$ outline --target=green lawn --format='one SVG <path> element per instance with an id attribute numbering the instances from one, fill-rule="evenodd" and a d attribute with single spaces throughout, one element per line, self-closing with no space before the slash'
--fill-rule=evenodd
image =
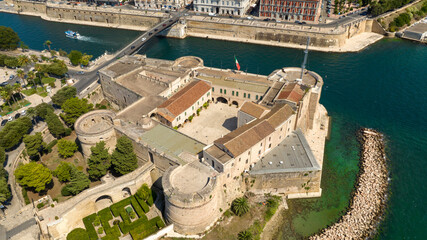
<path id="1" fill-rule="evenodd" d="M 4 116 L 13 112 L 21 108 L 22 107 L 32 104 L 30 102 L 24 99 L 23 99 L 21 100 L 20 100 L 16 103 L 11 104 L 11 109 L 7 103 L 4 103 L 1 107 L 0 115 L 3 116 Z"/>
<path id="2" fill-rule="evenodd" d="M 45 84 L 53 83 L 57 80 L 56 79 L 51 77 L 46 77 L 48 78 L 42 78 L 42 83 Z"/>
<path id="3" fill-rule="evenodd" d="M 26 96 L 30 96 L 36 93 L 41 96 L 44 97 L 46 97 L 48 95 L 44 87 L 37 87 L 37 91 L 35 88 L 33 88 L 22 90 L 22 93 L 26 95 Z"/>

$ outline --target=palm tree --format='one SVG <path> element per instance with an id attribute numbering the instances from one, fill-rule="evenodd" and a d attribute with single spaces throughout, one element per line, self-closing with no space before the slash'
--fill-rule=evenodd
<path id="1" fill-rule="evenodd" d="M 34 81 L 35 75 L 33 71 L 29 71 L 27 74 L 27 80 L 28 78 L 31 82 L 32 80 L 33 85 L 36 86 L 35 82 Z"/>
<path id="2" fill-rule="evenodd" d="M 39 59 L 40 58 L 36 55 L 30 55 L 32 62 L 37 63 Z"/>
<path id="3" fill-rule="evenodd" d="M 21 79 L 22 79 L 25 85 L 27 85 L 27 84 L 25 80 L 25 73 L 22 69 L 18 69 L 17 72 L 17 76 Z M 27 86 L 26 87 L 27 89 Z"/>
<path id="4" fill-rule="evenodd" d="M 8 103 L 9 107 L 12 109 L 10 102 L 11 95 L 9 93 L 6 89 L 6 87 L 1 87 L 0 90 L 0 94 L 4 101 Z M 7 86 L 9 86 L 8 84 Z"/>
<path id="5" fill-rule="evenodd" d="M 20 55 L 19 57 L 18 55 L 18 62 L 20 66 L 25 66 L 29 64 L 30 62 L 30 58 L 28 56 L 24 55 Z"/>
<path id="6" fill-rule="evenodd" d="M 51 50 L 50 45 L 53 43 L 49 40 L 46 40 L 44 44 L 45 45 L 48 47 L 50 53 Z"/>
<path id="7" fill-rule="evenodd" d="M 17 92 L 20 98 L 21 99 L 25 98 L 24 97 L 21 92 L 22 91 L 22 87 L 19 83 L 15 83 L 13 86 L 14 91 L 16 94 Z M 19 104 L 19 101 L 18 102 Z"/>
<path id="8" fill-rule="evenodd" d="M 253 236 L 251 232 L 247 230 L 245 230 L 238 233 L 238 240 L 252 240 L 253 238 Z"/>
<path id="9" fill-rule="evenodd" d="M 242 198 L 237 198 L 234 200 L 233 200 L 231 208 L 234 213 L 239 216 L 241 216 L 249 211 L 249 207 L 248 200 L 244 197 L 240 197 Z"/>

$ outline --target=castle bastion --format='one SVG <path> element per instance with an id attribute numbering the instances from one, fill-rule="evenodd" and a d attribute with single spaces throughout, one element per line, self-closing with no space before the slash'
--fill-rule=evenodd
<path id="1" fill-rule="evenodd" d="M 115 147 L 116 141 L 116 137 L 114 128 L 113 124 L 113 120 L 115 116 L 114 112 L 107 110 L 96 110 L 85 114 L 78 118 L 74 125 L 77 136 L 81 144 L 82 149 L 84 157 L 86 158 L 90 156 L 91 152 L 90 148 L 100 141 L 104 141 L 106 144 L 106 148 L 109 148 L 109 152 L 111 153 Z"/>
<path id="2" fill-rule="evenodd" d="M 218 188 L 217 180 L 215 172 L 207 166 L 197 161 L 191 163 L 183 166 L 170 167 L 165 173 L 162 179 L 162 184 L 164 189 L 165 199 L 165 205 L 164 216 L 166 221 L 174 224 L 174 230 L 182 234 L 197 234 L 203 232 L 209 228 L 221 214 L 219 210 L 219 201 L 221 198 Z"/>

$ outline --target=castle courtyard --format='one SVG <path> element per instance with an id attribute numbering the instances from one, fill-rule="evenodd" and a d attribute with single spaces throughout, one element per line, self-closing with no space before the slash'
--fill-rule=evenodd
<path id="1" fill-rule="evenodd" d="M 216 103 L 211 102 L 208 108 L 201 111 L 199 116 L 194 116 L 192 123 L 188 122 L 182 127 L 177 130 L 202 142 L 206 144 L 211 144 L 215 140 L 219 138 L 237 128 L 237 113 L 239 109 L 234 105 L 229 106 L 229 105 L 220 102 Z"/>

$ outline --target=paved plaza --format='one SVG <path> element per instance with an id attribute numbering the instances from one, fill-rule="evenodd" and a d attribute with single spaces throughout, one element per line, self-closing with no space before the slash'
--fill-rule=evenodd
<path id="1" fill-rule="evenodd" d="M 196 115 L 193 119 L 191 123 L 186 123 L 183 127 L 179 128 L 179 131 L 200 141 L 206 144 L 211 144 L 215 140 L 237 128 L 237 116 L 238 108 L 234 105 L 230 106 L 219 102 L 217 103 L 210 103 L 209 107 L 201 111 L 199 116 Z"/>

